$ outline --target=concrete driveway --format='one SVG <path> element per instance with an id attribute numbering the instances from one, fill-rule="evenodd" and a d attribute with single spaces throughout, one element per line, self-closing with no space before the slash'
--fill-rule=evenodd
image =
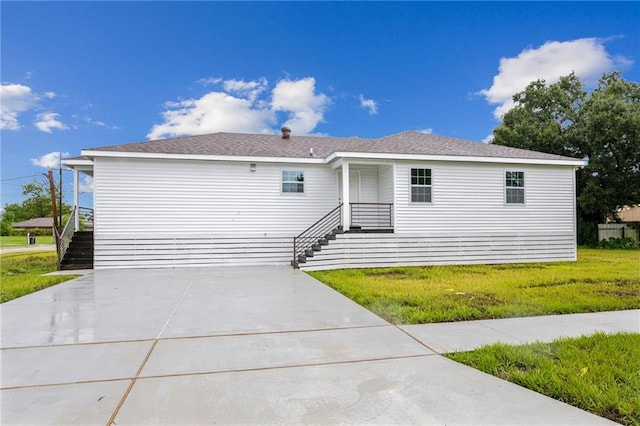
<path id="1" fill-rule="evenodd" d="M 461 365 L 440 356 L 407 331 L 390 324 L 303 273 L 287 267 L 250 267 L 100 271 L 1 305 L 2 331 L 1 424 L 99 424 L 103 425 L 164 424 L 468 424 L 611 424 L 603 419 Z"/>

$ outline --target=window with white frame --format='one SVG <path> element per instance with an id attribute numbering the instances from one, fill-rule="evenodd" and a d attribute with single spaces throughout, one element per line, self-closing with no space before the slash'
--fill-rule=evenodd
<path id="1" fill-rule="evenodd" d="M 524 172 L 520 171 L 506 171 L 505 180 L 505 188 L 506 204 L 525 204 L 525 189 Z"/>
<path id="2" fill-rule="evenodd" d="M 282 171 L 282 193 L 304 193 L 304 171 L 286 171 Z"/>
<path id="3" fill-rule="evenodd" d="M 411 202 L 424 203 L 430 203 L 432 199 L 432 182 L 431 169 L 417 168 L 411 168 Z"/>

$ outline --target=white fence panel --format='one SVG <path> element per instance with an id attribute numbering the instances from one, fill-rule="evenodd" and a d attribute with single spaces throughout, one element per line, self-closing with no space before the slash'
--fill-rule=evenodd
<path id="1" fill-rule="evenodd" d="M 606 240 L 610 238 L 630 238 L 636 241 L 640 241 L 640 230 L 633 228 L 627 224 L 619 223 L 615 223 L 611 224 L 598 224 L 598 241 Z"/>

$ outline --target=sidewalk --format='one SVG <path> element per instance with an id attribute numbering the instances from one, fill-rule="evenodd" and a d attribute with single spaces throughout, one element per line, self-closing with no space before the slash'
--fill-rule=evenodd
<path id="1" fill-rule="evenodd" d="M 536 342 L 550 342 L 558 338 L 571 337 L 577 337 L 601 332 L 610 333 L 625 332 L 640 333 L 640 309 L 623 311 L 588 313 L 501 319 L 400 326 L 400 328 L 438 353 L 470 351 L 487 344 L 500 343 L 517 345 Z"/>
<path id="2" fill-rule="evenodd" d="M 2 254 L 6 253 L 21 252 L 38 251 L 42 251 L 55 250 L 56 248 L 55 244 L 37 244 L 33 245 L 17 247 L 4 247 L 0 248 L 0 253 Z"/>

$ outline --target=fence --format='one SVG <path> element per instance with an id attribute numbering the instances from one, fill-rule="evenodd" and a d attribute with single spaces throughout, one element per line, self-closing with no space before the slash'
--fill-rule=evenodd
<path id="1" fill-rule="evenodd" d="M 606 240 L 610 238 L 630 238 L 636 241 L 640 241 L 640 230 L 632 227 L 627 224 L 621 223 L 613 223 L 609 224 L 598 224 L 598 241 Z"/>

